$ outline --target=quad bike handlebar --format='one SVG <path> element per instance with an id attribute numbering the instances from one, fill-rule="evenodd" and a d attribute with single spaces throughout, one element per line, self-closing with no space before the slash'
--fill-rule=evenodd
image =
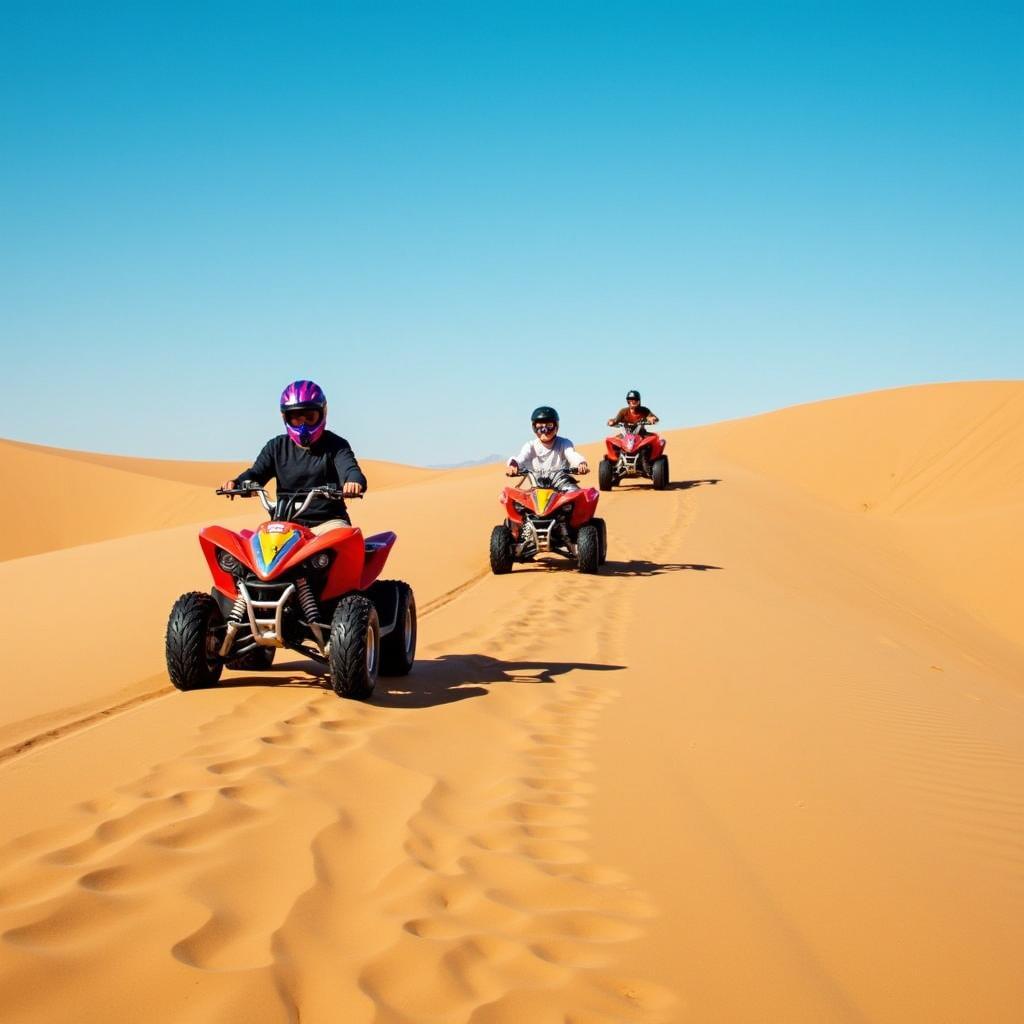
<path id="1" fill-rule="evenodd" d="M 252 481 L 243 481 L 242 485 L 234 489 L 216 488 L 216 494 L 234 498 L 248 498 L 258 495 L 266 511 L 273 518 L 278 518 L 276 510 L 286 513 L 288 518 L 296 518 L 304 512 L 315 498 L 321 497 L 327 500 L 339 501 L 363 498 L 362 494 L 345 495 L 342 489 L 334 486 L 323 486 L 291 492 L 282 491 L 277 492 L 275 505 L 271 505 L 267 489 L 256 484 Z M 302 504 L 295 508 L 295 503 L 298 498 L 303 498 Z"/>
<path id="2" fill-rule="evenodd" d="M 608 424 L 613 427 L 634 428 L 651 425 L 655 424 L 653 420 L 645 418 L 634 422 L 620 421 L 616 421 Z"/>
<path id="3" fill-rule="evenodd" d="M 552 477 L 539 476 L 528 470 L 517 472 L 518 477 L 517 484 L 523 481 L 527 481 L 532 489 L 549 486 L 545 481 L 551 482 Z M 559 473 L 563 472 L 573 476 L 579 476 L 583 475 L 579 469 L 570 467 L 564 470 L 560 470 Z"/>

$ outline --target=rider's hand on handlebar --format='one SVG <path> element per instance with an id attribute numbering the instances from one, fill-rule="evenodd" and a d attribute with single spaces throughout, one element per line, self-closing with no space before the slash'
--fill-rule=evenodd
<path id="1" fill-rule="evenodd" d="M 224 483 L 222 487 L 217 489 L 216 493 L 229 497 L 232 501 L 235 497 L 248 498 L 252 497 L 258 493 L 260 489 L 258 482 L 249 480 L 245 480 L 240 483 L 236 480 L 229 480 Z"/>
<path id="2" fill-rule="evenodd" d="M 583 461 L 578 465 L 573 472 L 578 475 L 586 475 L 589 471 L 589 466 L 587 462 Z"/>
<path id="3" fill-rule="evenodd" d="M 505 472 L 506 476 L 512 477 L 520 475 L 518 464 L 514 459 L 508 465 Z"/>
<path id="4" fill-rule="evenodd" d="M 362 494 L 363 488 L 360 483 L 352 481 L 348 481 L 343 484 L 342 493 L 345 497 L 357 497 Z"/>
<path id="5" fill-rule="evenodd" d="M 617 421 L 614 419 L 610 419 L 606 422 L 609 427 L 613 427 L 617 425 Z"/>

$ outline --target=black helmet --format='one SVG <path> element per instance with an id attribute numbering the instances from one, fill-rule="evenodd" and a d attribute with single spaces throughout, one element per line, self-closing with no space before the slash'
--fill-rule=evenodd
<path id="1" fill-rule="evenodd" d="M 641 397 L 639 392 L 635 390 L 630 390 L 626 395 L 626 400 L 635 399 L 639 401 Z"/>
<path id="2" fill-rule="evenodd" d="M 553 407 L 547 406 L 539 406 L 532 412 L 531 419 L 532 423 L 547 421 L 559 422 L 559 416 L 557 412 Z"/>

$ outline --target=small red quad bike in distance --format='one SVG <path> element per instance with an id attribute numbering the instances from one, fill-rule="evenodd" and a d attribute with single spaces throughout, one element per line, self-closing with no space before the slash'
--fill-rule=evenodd
<path id="1" fill-rule="evenodd" d="M 493 574 L 507 574 L 515 562 L 530 562 L 538 555 L 553 553 L 575 560 L 580 573 L 594 574 L 606 560 L 607 538 L 605 521 L 594 516 L 600 495 L 594 487 L 565 492 L 554 489 L 552 480 L 526 472 L 515 485 L 505 487 L 499 499 L 506 509 L 506 521 L 492 529 L 490 544 L 490 562 Z"/>
<path id="2" fill-rule="evenodd" d="M 416 607 L 412 588 L 403 581 L 377 579 L 397 538 L 392 531 L 364 538 L 359 528 L 342 527 L 317 535 L 295 521 L 316 497 L 340 501 L 343 492 L 333 486 L 279 495 L 273 507 L 263 487 L 244 487 L 233 491 L 217 490 L 229 497 L 258 495 L 271 518 L 256 529 L 234 532 L 218 525 L 202 529 L 198 538 L 213 578 L 212 592 L 186 592 L 173 605 L 166 632 L 166 661 L 171 682 L 182 691 L 216 686 L 224 667 L 251 670 L 269 669 L 278 648 L 286 648 L 328 666 L 332 687 L 339 696 L 358 699 L 370 698 L 379 674 L 406 676 L 413 666 L 417 634 Z"/>
<path id="3" fill-rule="evenodd" d="M 642 476 L 650 479 L 655 490 L 665 489 L 669 482 L 669 463 L 664 451 L 667 442 L 658 435 L 644 430 L 648 420 L 642 420 L 635 423 L 616 423 L 621 430 L 620 434 L 605 439 L 607 453 L 598 465 L 599 486 L 601 491 L 608 491 L 624 478 Z"/>

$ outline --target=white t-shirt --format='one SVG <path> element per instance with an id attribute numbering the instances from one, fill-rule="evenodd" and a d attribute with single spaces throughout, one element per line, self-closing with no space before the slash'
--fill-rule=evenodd
<path id="1" fill-rule="evenodd" d="M 571 440 L 558 435 L 550 449 L 538 438 L 526 443 L 515 458 L 509 460 L 508 464 L 517 463 L 520 470 L 532 472 L 536 475 L 550 477 L 557 473 L 570 467 L 576 468 L 585 461 L 585 457 L 576 451 Z"/>

